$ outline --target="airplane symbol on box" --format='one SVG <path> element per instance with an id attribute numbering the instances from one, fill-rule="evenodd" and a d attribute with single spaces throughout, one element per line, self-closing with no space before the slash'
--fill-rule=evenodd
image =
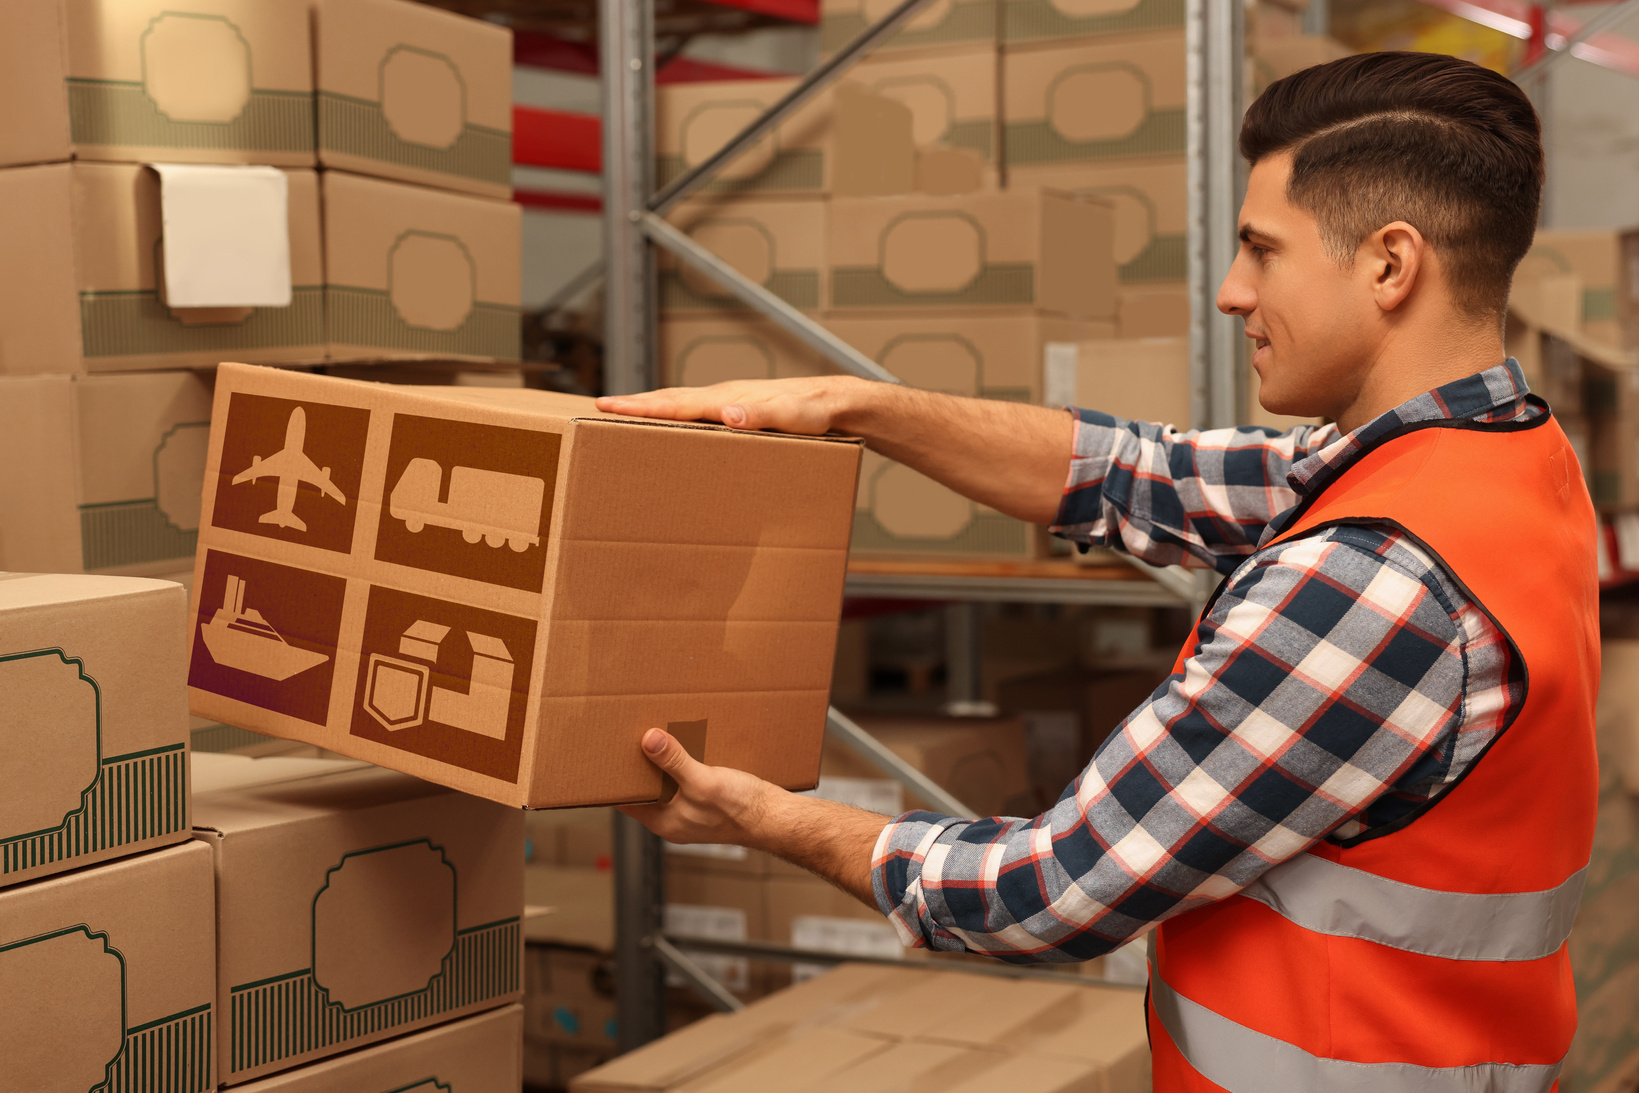
<path id="1" fill-rule="evenodd" d="M 301 531 L 307 531 L 306 523 L 295 515 L 293 509 L 299 484 L 304 482 L 317 486 L 323 494 L 346 506 L 347 499 L 330 480 L 330 467 L 320 468 L 303 453 L 306 425 L 305 410 L 298 405 L 291 412 L 287 426 L 284 448 L 268 457 L 253 456 L 251 466 L 232 478 L 233 485 L 270 476 L 279 478 L 276 509 L 260 515 L 259 521 Z"/>

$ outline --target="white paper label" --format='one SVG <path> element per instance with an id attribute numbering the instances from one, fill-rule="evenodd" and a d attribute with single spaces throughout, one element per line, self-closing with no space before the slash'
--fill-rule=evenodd
<path id="1" fill-rule="evenodd" d="M 724 861 L 743 861 L 747 859 L 748 853 L 745 847 L 728 844 L 676 844 L 668 842 L 664 844 L 668 853 L 672 853 Z"/>
<path id="2" fill-rule="evenodd" d="M 821 777 L 816 788 L 806 794 L 887 816 L 896 816 L 905 811 L 903 803 L 903 785 L 890 779 L 870 779 L 826 776 Z"/>
<path id="3" fill-rule="evenodd" d="M 876 921 L 820 916 L 799 916 L 793 919 L 790 942 L 793 947 L 856 956 L 903 958 L 904 949 L 894 928 L 885 920 Z M 798 982 L 828 970 L 829 965 L 798 964 L 793 967 L 793 979 Z"/>
<path id="4" fill-rule="evenodd" d="M 287 307 L 292 301 L 287 179 L 280 169 L 263 166 L 153 164 L 160 178 L 165 301 L 170 308 Z"/>
<path id="5" fill-rule="evenodd" d="M 665 928 L 667 932 L 685 937 L 725 941 L 745 941 L 748 935 L 745 912 L 741 909 L 668 903 L 665 909 Z M 749 962 L 746 958 L 700 953 L 689 953 L 701 968 L 731 991 L 746 991 L 749 987 Z M 668 984 L 676 986 L 684 985 L 684 980 L 674 973 L 668 973 Z"/>
<path id="6" fill-rule="evenodd" d="M 1075 343 L 1049 343 L 1045 346 L 1043 366 L 1044 403 L 1051 407 L 1062 407 L 1075 405 L 1078 400 L 1078 351 Z"/>

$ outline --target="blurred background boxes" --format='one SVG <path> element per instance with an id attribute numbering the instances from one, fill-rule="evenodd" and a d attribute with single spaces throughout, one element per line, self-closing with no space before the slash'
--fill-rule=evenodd
<path id="1" fill-rule="evenodd" d="M 725 195 L 712 195 L 680 204 L 667 216 L 672 224 L 752 281 L 799 310 L 814 312 L 823 307 L 825 290 L 826 206 L 822 201 L 800 198 L 747 200 Z M 744 312 L 741 304 L 715 281 L 666 254 L 661 257 L 660 306 L 662 314 Z"/>
<path id="2" fill-rule="evenodd" d="M 1118 0 L 1114 3 L 1082 0 L 1001 0 L 1002 44 L 1007 47 L 1063 42 L 1083 38 L 1105 39 L 1129 34 L 1181 29 L 1184 24 L 1185 0 Z"/>
<path id="3" fill-rule="evenodd" d="M 870 93 L 904 104 L 911 112 L 911 136 L 919 161 L 914 190 L 925 193 L 957 193 L 996 189 L 1000 183 L 999 58 L 992 44 L 985 44 L 924 54 L 905 55 L 891 52 L 862 59 L 849 71 L 849 79 Z M 941 171 L 937 165 L 940 156 L 971 160 L 967 171 L 949 164 Z"/>
<path id="4" fill-rule="evenodd" d="M 666 84 L 655 89 L 655 124 L 656 184 L 663 187 L 707 158 L 796 85 L 795 79 L 762 79 L 688 84 Z M 822 93 L 728 165 L 700 190 L 699 194 L 729 193 L 783 196 L 827 193 L 830 176 L 827 152 L 830 134 L 829 105 L 831 97 Z"/>
<path id="5" fill-rule="evenodd" d="M 925 54 L 934 51 L 994 44 L 996 40 L 997 0 L 932 0 L 874 52 L 880 55 L 909 51 Z M 822 55 L 828 55 L 842 48 L 893 10 L 892 0 L 827 0 L 821 5 L 820 46 Z"/>

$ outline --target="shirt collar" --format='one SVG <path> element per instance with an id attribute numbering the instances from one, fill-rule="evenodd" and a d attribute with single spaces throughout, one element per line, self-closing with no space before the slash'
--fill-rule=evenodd
<path id="1" fill-rule="evenodd" d="M 1512 356 L 1500 364 L 1418 395 L 1294 464 L 1287 479 L 1299 498 L 1315 493 L 1353 464 L 1364 449 L 1388 432 L 1408 424 L 1441 420 L 1506 420 L 1524 414 L 1528 385 L 1517 361 Z"/>

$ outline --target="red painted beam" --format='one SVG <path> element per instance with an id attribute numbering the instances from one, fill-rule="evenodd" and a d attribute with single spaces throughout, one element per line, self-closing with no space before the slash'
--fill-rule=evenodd
<path id="1" fill-rule="evenodd" d="M 513 105 L 513 163 L 520 165 L 597 174 L 601 173 L 601 121 L 597 116 Z"/>
<path id="2" fill-rule="evenodd" d="M 597 214 L 602 212 L 603 205 L 601 197 L 597 194 L 515 189 L 513 199 L 525 207 L 560 212 L 572 212 Z"/>

